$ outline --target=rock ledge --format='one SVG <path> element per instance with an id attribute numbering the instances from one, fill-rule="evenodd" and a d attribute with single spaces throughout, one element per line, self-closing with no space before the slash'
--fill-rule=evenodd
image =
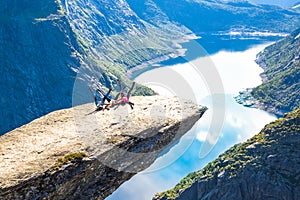
<path id="1" fill-rule="evenodd" d="M 33 121 L 2 136 L 0 142 L 0 199 L 103 199 L 111 193 L 121 184 L 135 174 L 149 166 L 156 158 L 158 154 L 189 130 L 207 109 L 188 101 L 174 97 L 152 96 L 150 97 L 131 97 L 135 105 L 133 110 L 126 106 L 121 106 L 115 110 L 114 109 L 85 116 L 94 109 L 94 104 L 88 104 L 54 112 Z"/>

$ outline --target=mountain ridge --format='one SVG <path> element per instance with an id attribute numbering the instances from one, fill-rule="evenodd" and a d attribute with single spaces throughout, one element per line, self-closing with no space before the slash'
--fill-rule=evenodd
<path id="1" fill-rule="evenodd" d="M 171 21 L 175 21 L 185 25 L 188 28 L 197 34 L 221 31 L 228 31 L 231 29 L 251 29 L 255 31 L 260 30 L 258 31 L 266 30 L 276 32 L 286 32 L 288 33 L 296 29 L 296 24 L 299 23 L 299 13 L 284 9 L 276 6 L 266 5 L 255 5 L 248 1 L 200 1 L 196 0 L 182 1 L 178 0 L 172 1 L 165 1 L 153 0 L 167 15 Z M 294 19 L 296 23 L 293 23 Z"/>

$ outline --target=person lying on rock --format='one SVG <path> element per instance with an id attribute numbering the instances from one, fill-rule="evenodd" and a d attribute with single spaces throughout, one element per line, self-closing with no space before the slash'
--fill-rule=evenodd
<path id="1" fill-rule="evenodd" d="M 119 79 L 118 81 L 120 89 L 120 91 L 116 97 L 116 100 L 112 100 L 110 103 L 110 107 L 115 107 L 115 109 L 120 105 L 122 105 L 129 104 L 131 108 L 132 109 L 133 109 L 134 103 L 130 102 L 129 99 L 132 91 L 135 85 L 135 82 L 133 82 L 131 87 L 127 93 L 127 94 L 125 97 L 123 90 L 125 87 L 122 89 L 122 87 Z M 120 94 L 121 96 L 121 98 L 119 99 L 117 99 Z"/>

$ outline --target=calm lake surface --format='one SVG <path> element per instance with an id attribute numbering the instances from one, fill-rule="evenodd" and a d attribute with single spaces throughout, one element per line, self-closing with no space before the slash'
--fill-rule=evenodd
<path id="1" fill-rule="evenodd" d="M 257 133 L 268 123 L 276 119 L 276 117 L 266 112 L 256 109 L 244 107 L 238 104 L 234 101 L 233 97 L 238 95 L 239 91 L 259 85 L 261 81 L 259 74 L 263 71 L 255 62 L 256 54 L 261 51 L 270 44 L 270 40 L 253 38 L 243 39 L 231 39 L 214 36 L 207 36 L 195 41 L 190 42 L 183 45 L 187 50 L 185 57 L 178 58 L 161 63 L 161 67 L 147 71 L 135 78 L 135 81 L 151 87 L 161 95 L 177 95 L 185 98 L 189 95 L 181 95 L 175 91 L 182 86 L 182 82 L 172 78 L 172 76 L 159 78 L 161 74 L 170 74 L 174 73 L 179 74 L 184 81 L 190 86 L 193 97 L 198 104 L 204 105 L 209 108 L 197 124 L 176 143 L 163 154 L 147 169 L 139 173 L 123 184 L 113 194 L 106 198 L 108 200 L 150 200 L 156 193 L 167 190 L 173 187 L 183 178 L 188 174 L 202 168 L 209 162 L 215 159 L 222 153 L 233 145 L 244 141 L 250 138 Z M 162 80 L 162 84 L 159 83 L 160 79 L 170 79 L 174 85 L 168 85 Z M 215 118 L 216 112 L 224 116 L 217 116 L 217 123 Z M 219 88 L 214 89 L 214 86 L 220 84 Z"/>

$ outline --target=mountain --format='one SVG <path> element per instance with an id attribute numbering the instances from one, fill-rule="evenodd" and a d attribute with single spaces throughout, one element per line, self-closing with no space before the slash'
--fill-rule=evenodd
<path id="1" fill-rule="evenodd" d="M 1 119 L 0 134 L 5 133 L 51 111 L 92 101 L 87 94 L 79 101 L 73 97 L 84 96 L 81 92 L 97 82 L 108 88 L 117 88 L 116 79 L 120 79 L 127 84 L 130 84 L 130 80 L 135 74 L 129 74 L 141 64 L 158 57 L 162 59 L 166 59 L 180 55 L 178 42 L 182 41 L 195 33 L 226 31 L 238 29 L 245 31 L 266 31 L 285 32 L 289 31 L 299 23 L 300 14 L 292 11 L 273 6 L 257 5 L 242 1 L 234 2 L 228 1 L 168 0 L 164 1 L 156 0 L 80 0 L 76 1 L 60 0 L 47 0 L 40 3 L 25 0 L 21 2 L 7 1 L 0 1 L 0 90 L 2 94 L 0 100 Z M 148 88 L 138 85 L 137 95 L 150 95 L 155 93 Z"/>
<path id="2" fill-rule="evenodd" d="M 2 1 L 0 4 L 0 55 L 1 59 L 0 74 L 0 84 L 1 96 L 0 100 L 1 118 L 1 123 L 0 134 L 1 134 L 52 110 L 62 108 L 71 105 L 71 99 L 73 83 L 72 76 L 77 75 L 71 68 L 79 68 L 80 64 L 80 58 L 72 55 L 76 55 L 81 50 L 77 43 L 76 39 L 66 17 L 59 14 L 57 4 L 50 1 L 46 2 L 34 3 L 27 1 L 20 3 L 12 1 Z M 35 20 L 38 18 L 45 18 L 49 16 L 49 18 L 42 21 Z"/>
<path id="3" fill-rule="evenodd" d="M 262 52 L 258 55 L 257 61 L 264 69 L 264 83 L 258 87 L 254 88 L 251 94 L 268 108 L 273 107 L 277 111 L 282 113 L 293 110 L 300 106 L 300 56 L 300 28 L 290 35 L 282 40 L 268 47 Z"/>
<path id="4" fill-rule="evenodd" d="M 164 11 L 158 6 L 161 5 L 157 3 L 153 0 L 127 0 L 127 1 L 130 6 L 135 12 L 142 20 L 146 21 L 154 26 L 159 28 L 162 30 L 170 32 L 173 34 L 178 34 L 178 32 L 192 33 L 191 30 L 187 29 L 184 24 L 180 24 L 175 20 L 172 21 Z"/>
<path id="5" fill-rule="evenodd" d="M 275 5 L 287 8 L 290 8 L 298 2 L 300 1 L 298 0 L 250 0 L 250 1 L 255 3 L 258 4 L 264 4 Z"/>
<path id="6" fill-rule="evenodd" d="M 135 96 L 130 99 L 135 102 L 134 110 L 128 111 L 128 105 L 89 115 L 85 115 L 94 109 L 94 104 L 86 104 L 67 109 L 52 112 L 4 135 L 0 136 L 0 199 L 10 200 L 45 199 L 103 199 L 111 193 L 124 182 L 140 171 L 148 167 L 157 157 L 163 151 L 170 145 L 175 142 L 193 126 L 205 112 L 206 108 L 195 104 L 191 101 L 172 97 L 153 96 L 147 97 Z"/>
<path id="7" fill-rule="evenodd" d="M 257 63 L 264 69 L 264 73 L 261 75 L 263 78 L 263 84 L 244 93 L 239 96 L 245 96 L 238 99 L 245 99 L 253 102 L 252 106 L 261 108 L 278 115 L 281 116 L 285 113 L 295 109 L 300 106 L 300 56 L 300 28 L 290 35 L 279 41 L 269 46 L 257 55 Z"/>
<path id="8" fill-rule="evenodd" d="M 172 189 L 157 195 L 152 199 L 158 200 L 177 199 L 175 200 L 198 199 L 204 200 L 211 199 L 220 199 L 224 200 L 235 199 L 242 199 L 246 200 L 257 199 L 299 199 L 300 195 L 300 139 L 300 107 L 285 116 L 265 126 L 260 133 L 243 143 L 235 145 L 201 170 L 190 174 Z"/>
<path id="9" fill-rule="evenodd" d="M 83 41 L 85 45 L 93 54 L 90 59 L 95 60 L 95 62 L 105 70 L 114 72 L 120 70 L 124 75 L 124 70 L 129 69 L 144 61 L 154 58 L 160 55 L 174 52 L 174 49 L 171 48 L 172 44 L 172 39 L 177 39 L 185 36 L 185 32 L 181 31 L 176 34 L 170 34 L 163 31 L 142 20 L 130 7 L 126 1 L 116 0 L 111 0 L 89 1 L 89 4 L 82 0 L 80 1 L 66 1 L 62 4 L 71 24 L 74 28 L 75 31 Z"/>
<path id="10" fill-rule="evenodd" d="M 200 34 L 211 32 L 236 30 L 249 31 L 261 31 L 284 32 L 290 32 L 296 29 L 299 23 L 300 14 L 291 10 L 286 10 L 286 9 L 271 5 L 259 5 L 251 3 L 247 1 L 241 0 L 234 1 L 210 0 L 167 0 L 163 1 L 159 0 L 150 0 L 153 2 L 159 7 L 161 11 L 165 13 L 171 21 L 177 22 L 184 25 L 195 33 Z M 144 16 L 152 17 L 147 12 L 147 7 L 149 0 L 143 0 L 144 5 L 141 5 L 140 1 L 135 0 L 131 0 L 128 2 L 134 2 L 139 6 L 135 10 L 142 10 Z"/>
<path id="11" fill-rule="evenodd" d="M 143 21 L 133 12 L 125 1 L 120 0 L 100 1 L 93 0 L 87 1 L 60 1 L 48 0 L 40 3 L 25 0 L 21 2 L 7 1 L 0 1 L 0 75 L 0 89 L 2 94 L 0 99 L 1 121 L 0 135 L 51 111 L 72 106 L 72 97 L 75 80 L 83 80 L 88 84 L 98 81 L 107 87 L 115 86 L 117 77 L 128 83 L 128 78 L 124 76 L 126 70 L 144 61 L 163 55 L 175 52 L 171 39 L 183 38 L 185 33 L 169 34 Z M 152 94 L 149 90 L 144 93 Z"/>

